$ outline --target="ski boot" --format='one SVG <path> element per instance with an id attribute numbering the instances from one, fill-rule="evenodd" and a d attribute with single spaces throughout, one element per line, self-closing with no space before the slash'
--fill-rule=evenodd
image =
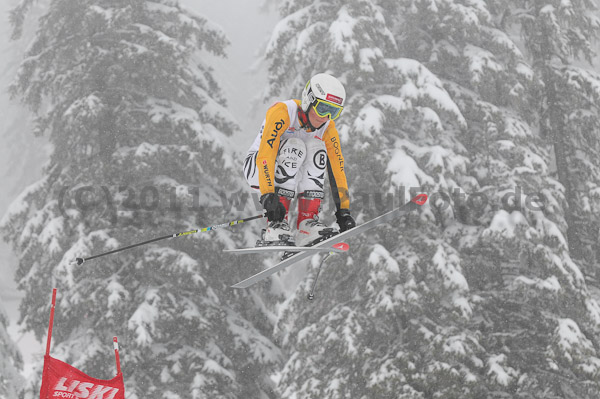
<path id="1" fill-rule="evenodd" d="M 312 246 L 329 238 L 339 233 L 339 230 L 327 226 L 318 220 L 316 216 L 312 219 L 306 219 L 301 222 L 296 233 L 296 242 L 298 246 Z"/>
<path id="2" fill-rule="evenodd" d="M 331 237 L 339 233 L 336 229 L 329 227 L 322 223 L 315 217 L 314 219 L 306 219 L 300 223 L 300 227 L 296 233 L 296 237 L 295 241 L 296 245 L 299 249 L 299 251 L 285 251 L 280 260 L 284 260 L 292 256 L 301 251 L 301 247 L 310 247 Z"/>
<path id="3" fill-rule="evenodd" d="M 327 239 L 339 233 L 336 229 L 327 226 L 319 221 L 319 214 L 323 193 L 319 191 L 306 191 L 302 193 L 298 203 L 298 214 L 296 238 L 296 242 L 298 246 L 311 246 Z"/>
<path id="4" fill-rule="evenodd" d="M 269 222 L 267 228 L 262 230 L 261 239 L 257 240 L 256 247 L 271 246 L 295 246 L 295 241 L 287 220 L 283 220 L 278 222 L 274 221 Z"/>

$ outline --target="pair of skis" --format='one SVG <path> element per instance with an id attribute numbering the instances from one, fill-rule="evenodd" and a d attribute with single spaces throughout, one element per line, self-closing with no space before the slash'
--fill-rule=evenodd
<path id="1" fill-rule="evenodd" d="M 402 215 L 417 209 L 425 203 L 428 198 L 426 194 L 419 194 L 409 202 L 393 210 L 371 220 L 365 223 L 343 232 L 310 247 L 291 247 L 291 250 L 299 252 L 273 266 L 254 275 L 232 286 L 232 288 L 247 288 L 263 280 L 279 271 L 284 269 L 289 266 L 313 255 L 317 252 L 345 252 L 343 248 L 347 251 L 347 246 L 340 246 L 346 240 L 351 237 L 356 236 L 370 229 L 382 224 L 392 221 Z M 286 250 L 279 247 L 259 247 L 234 250 L 229 250 L 229 252 L 240 253 L 253 253 L 277 250 Z"/>
<path id="2" fill-rule="evenodd" d="M 223 252 L 238 254 L 252 254 L 270 252 L 281 252 L 290 253 L 290 256 L 293 256 L 299 252 L 307 251 L 312 253 L 323 252 L 342 253 L 348 251 L 349 245 L 346 243 L 341 242 L 333 245 L 331 247 L 325 248 L 319 247 L 315 245 L 313 246 L 297 246 L 279 245 L 261 246 L 249 248 L 245 248 L 225 250 Z M 282 257 L 281 261 L 287 259 Z"/>

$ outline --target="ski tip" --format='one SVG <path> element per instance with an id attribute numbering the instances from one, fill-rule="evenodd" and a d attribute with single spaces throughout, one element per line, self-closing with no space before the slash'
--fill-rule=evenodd
<path id="1" fill-rule="evenodd" d="M 331 247 L 345 252 L 349 250 L 349 244 L 348 244 L 344 242 L 340 242 L 340 243 L 335 244 Z"/>
<path id="2" fill-rule="evenodd" d="M 240 289 L 244 289 L 249 287 L 249 285 L 247 285 L 243 282 L 241 282 L 231 286 L 231 288 Z"/>
<path id="3" fill-rule="evenodd" d="M 420 194 L 411 199 L 411 203 L 412 202 L 418 205 L 423 205 L 428 199 L 428 198 L 427 194 L 422 193 L 424 194 Z"/>

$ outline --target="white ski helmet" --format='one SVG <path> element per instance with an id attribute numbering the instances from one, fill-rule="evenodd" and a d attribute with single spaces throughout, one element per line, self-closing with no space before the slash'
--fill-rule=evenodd
<path id="1" fill-rule="evenodd" d="M 323 117 L 327 115 L 332 120 L 336 119 L 341 113 L 345 101 L 346 95 L 344 87 L 340 81 L 329 74 L 321 73 L 312 77 L 307 83 L 302 93 L 301 102 L 301 107 L 304 112 L 308 112 L 310 106 L 314 106 L 316 111 L 319 116 Z"/>

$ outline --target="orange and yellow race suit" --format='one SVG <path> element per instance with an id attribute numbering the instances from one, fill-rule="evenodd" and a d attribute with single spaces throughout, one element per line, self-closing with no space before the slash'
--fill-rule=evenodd
<path id="1" fill-rule="evenodd" d="M 303 113 L 300 107 L 300 100 L 287 100 L 275 104 L 268 109 L 262 128 L 249 150 L 244 169 L 248 180 L 252 187 L 260 190 L 261 195 L 275 192 L 275 184 L 274 177 L 277 157 L 281 142 L 293 137 L 298 138 L 306 142 L 313 139 L 317 139 L 324 142 L 327 154 L 327 165 L 328 175 L 333 197 L 337 209 L 349 209 L 349 200 L 347 180 L 344 169 L 344 161 L 338 132 L 333 121 L 329 120 L 316 130 L 304 127 L 300 120 L 299 113 Z"/>

